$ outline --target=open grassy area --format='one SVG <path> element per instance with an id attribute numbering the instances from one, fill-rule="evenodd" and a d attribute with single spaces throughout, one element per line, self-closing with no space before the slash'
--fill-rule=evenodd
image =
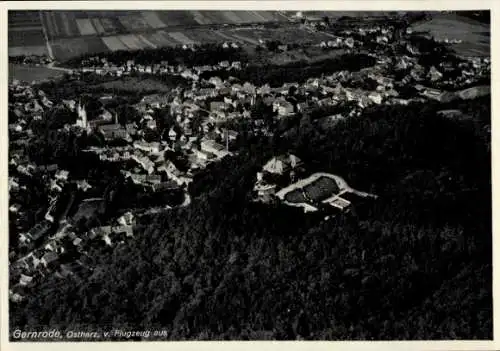
<path id="1" fill-rule="evenodd" d="M 284 198 L 285 200 L 286 201 L 292 203 L 301 203 L 308 202 L 306 198 L 304 196 L 301 190 L 302 189 L 296 189 L 286 194 Z"/>
<path id="2" fill-rule="evenodd" d="M 292 203 L 298 203 L 309 202 L 309 200 L 316 202 L 320 202 L 338 193 L 340 189 L 335 180 L 331 178 L 325 176 L 321 176 L 316 179 L 310 183 L 304 186 L 302 189 L 298 188 L 291 191 L 287 193 L 284 197 L 285 201 Z"/>
<path id="3" fill-rule="evenodd" d="M 64 72 L 43 67 L 32 66 L 13 64 L 9 64 L 9 81 L 16 79 L 22 81 L 31 82 L 34 80 L 38 81 L 48 79 L 52 79 L 60 77 L 64 74 Z"/>
<path id="4" fill-rule="evenodd" d="M 205 26 L 218 25 L 242 25 L 260 23 L 288 22 L 288 18 L 276 11 L 24 11 L 18 11 L 9 18 L 9 47 L 13 49 L 11 55 L 40 54 L 46 43 L 42 28 L 44 28 L 50 41 L 54 56 L 60 61 L 86 54 L 120 50 L 130 50 L 212 42 L 222 42 L 227 41 L 236 42 L 246 45 L 258 45 L 259 40 L 279 40 L 285 42 L 321 41 L 322 35 L 293 27 L 279 28 L 264 28 L 260 30 L 240 28 L 234 30 L 230 27 L 213 30 Z"/>
<path id="5" fill-rule="evenodd" d="M 440 14 L 434 16 L 430 21 L 422 22 L 414 26 L 415 31 L 429 32 L 436 40 L 453 39 L 463 41 L 460 43 L 454 44 L 450 44 L 452 49 L 460 56 L 490 56 L 490 35 L 491 31 L 489 25 L 457 14 Z"/>

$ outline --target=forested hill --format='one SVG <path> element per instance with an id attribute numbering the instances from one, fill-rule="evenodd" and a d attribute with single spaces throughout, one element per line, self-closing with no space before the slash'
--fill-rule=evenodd
<path id="1" fill-rule="evenodd" d="M 348 119 L 325 131 L 316 127 L 314 118 L 305 115 L 289 126 L 286 135 L 271 141 L 249 140 L 247 151 L 208 167 L 205 174 L 196 178 L 191 191 L 198 195 L 190 206 L 148 219 L 134 239 L 112 249 L 97 249 L 89 254 L 96 260 L 93 272 L 66 280 L 48 279 L 23 304 L 11 304 L 11 328 L 35 329 L 38 325 L 74 330 L 80 326 L 134 328 L 141 330 L 154 327 L 170 330 L 169 339 L 321 339 L 334 340 L 357 339 L 451 339 L 492 338 L 491 253 L 491 168 L 488 127 L 490 97 L 474 102 L 469 106 L 471 121 L 460 121 L 441 117 L 436 112 L 444 107 L 431 104 L 376 108 L 355 119 Z M 343 175 L 351 186 L 378 194 L 380 199 L 362 210 L 327 221 L 284 206 L 266 206 L 248 201 L 256 170 L 273 154 L 273 149 L 292 150 L 312 168 Z"/>

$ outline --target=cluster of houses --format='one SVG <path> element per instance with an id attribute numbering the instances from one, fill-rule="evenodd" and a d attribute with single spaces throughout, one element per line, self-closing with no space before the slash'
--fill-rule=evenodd
<path id="1" fill-rule="evenodd" d="M 118 77 L 130 75 L 134 73 L 143 74 L 180 76 L 186 79 L 197 80 L 202 73 L 224 69 L 229 70 L 238 70 L 242 69 L 243 65 L 240 61 L 232 61 L 224 60 L 215 65 L 204 65 L 189 67 L 183 64 L 170 64 L 167 60 L 162 60 L 158 63 L 148 64 L 136 63 L 135 60 L 128 60 L 125 64 L 120 65 L 109 62 L 106 58 L 97 56 L 90 59 L 83 60 L 78 70 L 74 70 L 74 73 L 92 73 L 105 76 L 114 76 Z M 222 45 L 230 45 L 226 43 Z"/>
<path id="2" fill-rule="evenodd" d="M 255 201 L 266 203 L 277 201 L 290 206 L 302 208 L 306 212 L 316 212 L 322 209 L 336 209 L 342 211 L 346 211 L 350 210 L 352 203 L 343 196 L 349 194 L 354 194 L 363 198 L 371 197 L 376 199 L 376 196 L 368 193 L 358 191 L 349 187 L 343 178 L 331 174 L 320 172 L 321 173 L 308 174 L 304 164 L 298 157 L 292 154 L 274 156 L 274 157 L 264 164 L 261 170 L 257 173 L 254 188 Z"/>
<path id="3" fill-rule="evenodd" d="M 476 83 L 481 79 L 486 77 L 490 77 L 491 73 L 491 62 L 489 58 L 469 57 L 466 61 L 459 64 L 458 67 L 460 70 L 460 75 L 451 81 L 449 80 L 442 82 L 448 86 L 461 87 L 465 85 L 469 86 Z M 443 69 L 449 69 L 443 64 Z"/>
<path id="4" fill-rule="evenodd" d="M 292 154 L 286 155 L 279 155 L 272 158 L 263 166 L 261 171 L 257 172 L 257 179 L 253 189 L 256 196 L 256 200 L 266 203 L 272 201 L 274 195 L 281 185 L 287 185 L 298 177 L 304 173 L 303 162 L 296 156 Z"/>
<path id="5" fill-rule="evenodd" d="M 135 216 L 130 212 L 126 212 L 109 225 L 93 228 L 84 234 L 77 234 L 71 223 L 66 223 L 52 236 L 45 239 L 43 243 L 25 255 L 10 263 L 10 281 L 9 294 L 11 301 L 18 302 L 24 300 L 24 294 L 48 276 L 53 275 L 61 279 L 65 279 L 83 270 L 93 269 L 88 263 L 89 258 L 87 254 L 88 246 L 94 243 L 111 247 L 125 242 L 129 238 L 134 236 Z"/>

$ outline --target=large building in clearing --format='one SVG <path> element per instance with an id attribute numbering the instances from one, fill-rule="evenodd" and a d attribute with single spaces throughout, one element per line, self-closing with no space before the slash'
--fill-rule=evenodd
<path id="1" fill-rule="evenodd" d="M 281 175 L 285 173 L 302 165 L 302 161 L 294 155 L 280 155 L 273 158 L 266 163 L 263 167 L 263 171 L 273 174 Z"/>
<path id="2" fill-rule="evenodd" d="M 212 140 L 206 139 L 201 141 L 201 150 L 212 154 L 219 158 L 222 158 L 226 156 L 231 154 L 227 149 L 227 148 L 220 144 Z"/>

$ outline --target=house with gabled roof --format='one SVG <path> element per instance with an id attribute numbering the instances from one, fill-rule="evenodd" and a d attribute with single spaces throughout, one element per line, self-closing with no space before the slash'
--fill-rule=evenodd
<path id="1" fill-rule="evenodd" d="M 294 155 L 290 154 L 291 155 L 280 155 L 274 157 L 266 163 L 263 167 L 263 172 L 267 172 L 273 174 L 281 175 L 293 169 L 301 166 L 302 162 L 299 158 Z"/>
<path id="2" fill-rule="evenodd" d="M 205 139 L 204 138 L 201 142 L 201 150 L 209 153 L 213 154 L 219 158 L 222 158 L 226 156 L 231 154 L 223 145 L 219 144 L 213 140 Z"/>
<path id="3" fill-rule="evenodd" d="M 27 286 L 32 283 L 34 277 L 22 274 L 20 276 L 19 284 L 22 286 Z"/>

